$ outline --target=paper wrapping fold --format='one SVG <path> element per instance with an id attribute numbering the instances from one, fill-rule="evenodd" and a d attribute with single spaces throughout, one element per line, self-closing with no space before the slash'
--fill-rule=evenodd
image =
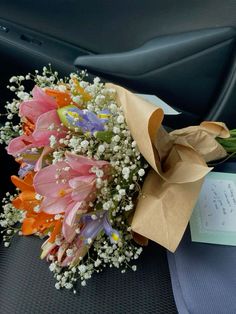
<path id="1" fill-rule="evenodd" d="M 176 130 L 170 133 L 171 137 L 175 140 L 176 143 L 181 143 L 184 145 L 191 145 L 200 155 L 204 157 L 205 161 L 207 162 L 225 157 L 227 155 L 225 150 L 214 138 L 217 137 L 225 138 L 229 137 L 229 132 L 227 128 L 224 123 L 218 122 L 214 122 L 204 121 L 198 126 L 192 126 L 178 130 Z"/>
<path id="2" fill-rule="evenodd" d="M 223 137 L 229 137 L 229 132 L 227 128 L 223 123 L 211 122 L 204 122 L 199 126 L 195 126 L 182 129 L 167 133 L 162 126 L 163 116 L 164 118 L 163 110 L 155 105 L 135 95 L 122 87 L 112 84 L 107 84 L 107 87 L 115 89 L 117 94 L 117 102 L 123 109 L 127 123 L 133 137 L 137 144 L 140 151 L 152 168 L 148 174 L 143 185 L 142 194 L 138 201 L 131 226 L 132 230 L 137 233 L 160 244 L 174 253 L 183 235 L 198 197 L 205 175 L 212 169 L 207 166 L 206 162 L 225 157 L 226 153 L 222 146 L 215 139 L 216 136 Z"/>

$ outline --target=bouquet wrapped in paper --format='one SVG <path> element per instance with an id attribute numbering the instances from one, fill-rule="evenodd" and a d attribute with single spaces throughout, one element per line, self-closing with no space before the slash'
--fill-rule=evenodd
<path id="1" fill-rule="evenodd" d="M 9 87 L 18 97 L 6 105 L 8 122 L 1 129 L 1 142 L 7 144 L 8 154 L 12 155 L 19 164 L 18 176 L 14 175 L 10 178 L 17 189 L 14 195 L 7 194 L 3 201 L 3 212 L 1 216 L 1 226 L 3 227 L 5 246 L 9 246 L 13 234 L 28 235 L 36 235 L 43 239 L 41 258 L 46 258 L 50 263 L 49 267 L 57 281 L 56 288 L 72 289 L 78 278 L 84 286 L 87 279 L 107 265 L 119 268 L 123 271 L 129 266 L 136 271 L 134 262 L 142 252 L 142 247 L 138 244 L 147 244 L 149 238 L 174 252 L 182 238 L 200 191 L 205 176 L 212 168 L 208 167 L 207 162 L 226 157 L 228 152 L 219 143 L 220 137 L 224 142 L 231 135 L 224 123 L 208 122 L 167 133 L 162 125 L 164 114 L 162 109 L 119 86 L 112 84 L 103 84 L 97 77 L 92 84 L 85 81 L 86 73 L 77 74 L 73 73 L 67 78 L 63 79 L 58 78 L 58 74 L 45 67 L 42 74 L 12 77 Z M 25 92 L 24 81 L 32 81 L 34 85 L 31 92 Z"/>

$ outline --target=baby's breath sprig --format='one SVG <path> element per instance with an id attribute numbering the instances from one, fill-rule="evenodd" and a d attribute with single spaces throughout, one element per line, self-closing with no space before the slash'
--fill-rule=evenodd
<path id="1" fill-rule="evenodd" d="M 3 211 L 0 215 L 0 219 L 1 233 L 3 236 L 4 245 L 7 247 L 9 246 L 11 241 L 14 236 L 15 235 L 20 233 L 21 227 L 20 223 L 21 224 L 25 216 L 25 215 L 24 211 L 21 211 L 17 209 L 12 205 L 12 201 L 16 196 L 16 194 L 12 195 L 8 192 L 7 192 L 5 197 L 3 198 L 2 203 L 2 207 Z"/>

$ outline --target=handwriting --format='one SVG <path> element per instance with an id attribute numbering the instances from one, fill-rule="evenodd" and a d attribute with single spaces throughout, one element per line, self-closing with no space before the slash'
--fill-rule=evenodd
<path id="1" fill-rule="evenodd" d="M 202 188 L 198 202 L 198 207 L 199 207 L 202 225 L 206 231 L 217 231 L 236 232 L 236 186 L 234 182 L 230 180 L 221 180 L 210 178 L 206 178 Z"/>

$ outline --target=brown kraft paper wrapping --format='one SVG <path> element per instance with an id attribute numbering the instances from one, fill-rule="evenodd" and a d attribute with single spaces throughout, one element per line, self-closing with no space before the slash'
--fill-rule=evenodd
<path id="1" fill-rule="evenodd" d="M 224 138 L 229 137 L 229 132 L 224 123 L 203 121 L 199 126 L 194 126 L 177 130 L 168 134 L 162 126 L 164 115 L 163 110 L 155 105 L 139 97 L 122 87 L 108 83 L 106 87 L 115 89 L 117 94 L 117 102 L 123 109 L 127 123 L 133 137 L 136 142 L 141 153 L 152 168 L 146 176 L 133 218 L 131 225 L 132 231 L 140 235 L 156 242 L 163 246 L 172 252 L 174 252 L 181 240 L 190 218 L 194 207 L 199 195 L 204 178 L 212 169 L 207 166 L 206 162 L 222 158 L 227 155 L 224 149 L 215 139 L 215 137 L 220 137 Z"/>

